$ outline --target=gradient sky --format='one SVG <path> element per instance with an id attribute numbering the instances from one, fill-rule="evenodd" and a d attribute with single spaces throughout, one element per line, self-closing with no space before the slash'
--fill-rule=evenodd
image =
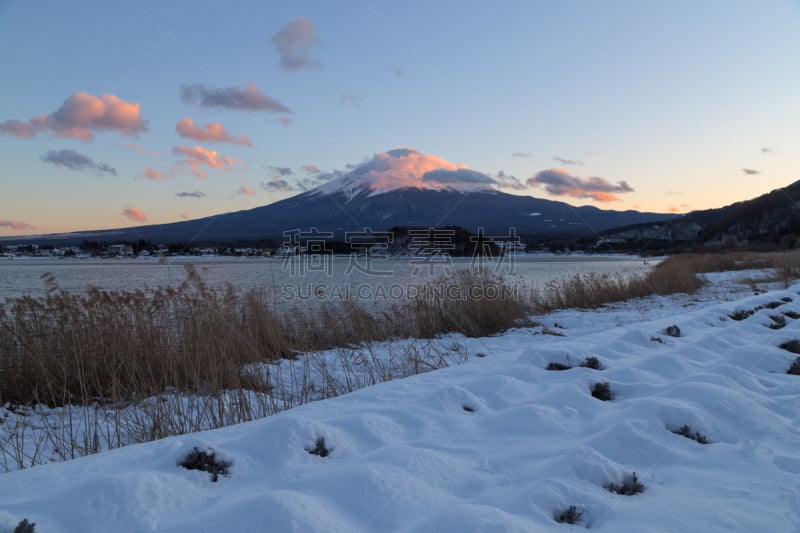
<path id="1" fill-rule="evenodd" d="M 753 197 L 800 179 L 800 2 L 779 0 L 659 1 L 352 1 L 231 2 L 187 1 L 75 2 L 0 0 L 0 235 L 46 233 L 170 222 L 256 207 L 302 192 L 323 173 L 343 171 L 399 146 L 409 147 L 514 185 L 504 191 L 608 208 L 682 212 L 719 206 Z"/>

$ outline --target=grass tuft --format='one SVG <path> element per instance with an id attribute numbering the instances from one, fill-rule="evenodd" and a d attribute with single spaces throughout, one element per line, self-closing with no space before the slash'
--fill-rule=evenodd
<path id="1" fill-rule="evenodd" d="M 233 462 L 217 459 L 214 450 L 207 450 L 201 451 L 195 446 L 192 451 L 177 464 L 182 467 L 188 470 L 198 470 L 210 473 L 210 482 L 217 482 L 220 475 L 229 476 L 229 469 Z"/>
<path id="2" fill-rule="evenodd" d="M 18 523 L 13 530 L 13 533 L 37 533 L 35 528 L 36 524 L 28 521 L 28 519 L 24 519 Z"/>
<path id="3" fill-rule="evenodd" d="M 755 313 L 755 309 L 744 310 L 742 309 L 738 309 L 731 313 L 728 317 L 736 321 L 741 321 L 747 319 Z"/>
<path id="4" fill-rule="evenodd" d="M 328 456 L 333 449 L 327 447 L 325 441 L 324 437 L 320 437 L 316 440 L 314 448 L 307 448 L 308 453 L 312 455 L 316 455 L 324 458 Z"/>
<path id="5" fill-rule="evenodd" d="M 769 326 L 770 329 L 776 330 L 784 328 L 787 324 L 785 315 L 775 314 L 777 315 L 770 315 L 769 318 L 773 321 Z"/>
<path id="6" fill-rule="evenodd" d="M 554 520 L 559 523 L 565 523 L 574 525 L 580 523 L 583 516 L 584 512 L 583 510 L 574 505 L 570 505 L 570 506 L 563 510 L 554 513 Z"/>
<path id="7" fill-rule="evenodd" d="M 584 368 L 588 368 L 596 370 L 603 370 L 604 368 L 600 361 L 597 357 L 591 356 L 586 358 L 582 361 L 579 366 Z"/>
<path id="8" fill-rule="evenodd" d="M 792 375 L 800 375 L 800 357 L 797 357 L 793 362 L 789 368 L 786 373 Z"/>
<path id="9" fill-rule="evenodd" d="M 628 496 L 632 496 L 644 492 L 646 489 L 645 485 L 640 482 L 635 472 L 633 472 L 631 477 L 624 479 L 622 483 L 609 483 L 603 486 L 605 489 L 613 493 Z"/>
<path id="10" fill-rule="evenodd" d="M 700 444 L 710 444 L 706 436 L 694 430 L 688 425 L 684 425 L 676 430 L 672 430 L 673 433 L 680 435 L 697 442 Z"/>
<path id="11" fill-rule="evenodd" d="M 611 390 L 610 384 L 607 382 L 599 382 L 594 384 L 593 388 L 591 390 L 591 394 L 593 397 L 602 401 L 609 401 L 613 400 L 613 394 Z"/>
<path id="12" fill-rule="evenodd" d="M 780 348 L 795 354 L 800 354 L 800 340 L 794 339 L 783 343 L 779 346 Z"/>

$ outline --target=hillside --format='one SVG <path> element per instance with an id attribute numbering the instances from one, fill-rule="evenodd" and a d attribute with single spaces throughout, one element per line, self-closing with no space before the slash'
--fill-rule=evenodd
<path id="1" fill-rule="evenodd" d="M 730 242 L 746 245 L 782 245 L 786 247 L 796 247 L 800 238 L 800 180 L 786 187 L 775 190 L 753 199 L 736 203 L 720 208 L 690 212 L 662 224 L 637 224 L 613 229 L 603 232 L 605 237 L 636 240 L 649 239 L 691 243 L 718 244 Z"/>

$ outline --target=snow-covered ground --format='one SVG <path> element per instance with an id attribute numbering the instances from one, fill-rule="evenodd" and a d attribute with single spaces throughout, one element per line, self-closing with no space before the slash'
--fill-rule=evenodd
<path id="1" fill-rule="evenodd" d="M 796 355 L 778 347 L 800 337 L 800 322 L 782 313 L 800 313 L 800 285 L 755 295 L 735 281 L 746 274 L 712 275 L 714 283 L 698 297 L 663 297 L 627 302 L 596 311 L 561 311 L 542 318 L 542 326 L 482 339 L 460 339 L 470 357 L 465 364 L 378 385 L 332 399 L 310 403 L 254 422 L 119 449 L 70 461 L 0 475 L 0 532 L 27 517 L 39 532 L 357 531 L 580 531 L 734 531 L 795 532 L 800 530 L 800 376 L 785 374 Z M 210 474 L 177 466 L 195 448 L 232 463 L 227 474 L 212 482 Z M 610 493 L 603 485 L 623 482 L 635 472 L 645 492 L 629 496 Z M 549 363 L 577 365 L 589 356 L 598 358 L 605 369 L 545 370 Z M 558 524 L 553 516 L 574 505 L 581 519 L 577 525 Z M 609 382 L 614 399 L 599 401 L 589 393 L 596 382 Z M 708 438 L 706 445 L 672 432 L 684 425 Z M 731 313 L 754 310 L 743 320 L 732 320 Z M 678 338 L 665 333 L 671 325 L 680 329 Z"/>

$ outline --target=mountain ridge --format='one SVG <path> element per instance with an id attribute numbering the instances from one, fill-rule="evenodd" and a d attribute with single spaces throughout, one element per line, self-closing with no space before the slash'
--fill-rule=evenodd
<path id="1" fill-rule="evenodd" d="M 384 230 L 397 226 L 459 226 L 474 233 L 481 227 L 488 233 L 505 235 L 513 228 L 517 235 L 546 235 L 564 234 L 588 236 L 616 227 L 642 222 L 655 223 L 672 219 L 676 215 L 668 214 L 603 210 L 593 206 L 576 207 L 566 203 L 526 196 L 513 195 L 496 190 L 464 192 L 449 190 L 424 190 L 413 188 L 392 189 L 375 195 L 364 191 L 351 196 L 345 191 L 335 191 L 325 194 L 312 190 L 268 205 L 186 221 L 153 225 L 44 235 L 0 238 L 0 242 L 9 243 L 44 242 L 54 244 L 78 243 L 84 240 L 149 240 L 153 242 L 227 242 L 283 238 L 284 232 L 312 228 L 331 233 L 338 238 L 350 231 L 360 231 L 365 229 Z"/>

